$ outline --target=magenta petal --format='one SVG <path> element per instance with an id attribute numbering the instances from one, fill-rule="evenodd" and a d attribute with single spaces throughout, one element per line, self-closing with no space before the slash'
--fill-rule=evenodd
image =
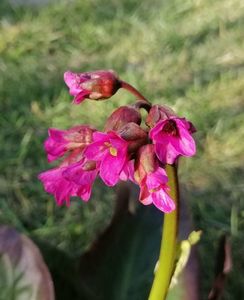
<path id="1" fill-rule="evenodd" d="M 168 182 L 168 178 L 166 173 L 164 169 L 159 167 L 158 167 L 156 171 L 147 175 L 146 178 L 146 184 L 148 189 L 151 190 L 155 189 L 162 185 L 162 184 L 166 184 Z"/>
<path id="2" fill-rule="evenodd" d="M 128 142 L 123 139 L 119 136 L 113 132 L 110 132 L 109 135 L 109 139 L 112 146 L 117 149 L 122 150 L 123 148 L 123 151 L 127 149 L 128 143 Z"/>
<path id="3" fill-rule="evenodd" d="M 72 71 L 66 71 L 64 74 L 64 80 L 67 86 L 70 88 L 76 83 L 76 74 L 71 72 Z"/>
<path id="4" fill-rule="evenodd" d="M 173 147 L 171 143 L 166 143 L 164 144 L 160 143 L 156 143 L 155 147 L 155 151 L 157 156 L 162 163 L 172 164 L 174 163 L 176 158 L 178 157 L 179 153 L 174 146 Z"/>
<path id="5" fill-rule="evenodd" d="M 131 161 L 126 162 L 124 165 L 122 170 L 120 174 L 120 179 L 124 181 L 130 180 L 135 183 L 137 182 L 135 182 L 134 173 L 135 171 L 134 162 L 135 164 L 134 160 L 129 160 Z"/>
<path id="6" fill-rule="evenodd" d="M 70 196 L 74 196 L 76 191 L 77 187 L 76 185 L 69 182 L 64 178 L 62 176 L 62 172 L 63 172 L 65 168 L 56 168 L 49 170 L 42 173 L 38 176 L 39 180 L 41 180 L 44 186 L 44 188 L 46 192 L 54 195 L 58 205 L 62 205 L 64 203 L 69 204 L 69 202 Z"/>
<path id="7" fill-rule="evenodd" d="M 166 213 L 168 213 L 172 212 L 175 208 L 175 204 L 174 202 L 168 194 L 161 188 L 160 190 L 154 193 L 152 193 L 153 203 L 157 208 Z"/>
<path id="8" fill-rule="evenodd" d="M 190 156 L 194 155 L 196 151 L 195 141 L 191 135 L 193 125 L 189 122 L 183 118 L 172 117 L 172 118 L 158 122 L 154 128 L 150 131 L 150 135 L 156 147 L 155 148 L 156 153 L 160 161 L 164 163 L 173 164 L 179 155 Z M 177 127 L 176 132 L 171 132 L 173 133 L 163 131 L 164 127 L 167 122 L 174 122 Z"/>
<path id="9" fill-rule="evenodd" d="M 141 186 L 140 188 L 140 192 L 139 199 L 142 204 L 147 205 L 151 204 L 153 201 L 152 194 L 148 192 L 148 190 L 146 186 Z"/>
<path id="10" fill-rule="evenodd" d="M 100 170 L 100 176 L 106 185 L 110 186 L 114 186 L 119 180 L 120 173 L 124 165 L 125 161 L 125 157 L 120 158 L 112 156 L 109 154 L 107 154 L 104 158 L 101 163 Z"/>
<path id="11" fill-rule="evenodd" d="M 154 140 L 156 138 L 154 137 L 161 133 L 164 126 L 167 121 L 168 120 L 162 120 L 160 121 L 151 129 L 149 133 L 149 137 Z"/>
<path id="12" fill-rule="evenodd" d="M 77 197 L 78 196 L 83 200 L 86 202 L 90 199 L 92 188 L 91 190 L 91 186 L 87 185 L 85 186 L 81 186 L 77 193 Z"/>
<path id="13" fill-rule="evenodd" d="M 48 133 L 50 137 L 51 138 L 57 142 L 61 142 L 60 143 L 65 141 L 65 140 L 64 136 L 66 132 L 65 130 L 61 130 L 54 128 L 49 128 L 48 131 Z"/>
<path id="14" fill-rule="evenodd" d="M 189 132 L 188 130 L 183 127 L 179 127 L 180 137 L 179 142 L 178 140 L 179 146 L 181 150 L 182 155 L 189 156 L 193 156 L 196 152 L 196 147 L 195 142 L 192 136 Z"/>
<path id="15" fill-rule="evenodd" d="M 61 143 L 57 143 L 52 140 L 50 138 L 46 140 L 44 144 L 45 151 L 47 152 L 48 156 L 48 160 L 49 162 L 58 158 L 64 155 L 67 149 L 66 150 L 67 144 L 67 142 Z"/>
<path id="16" fill-rule="evenodd" d="M 93 133 L 93 138 L 94 142 L 99 142 L 97 141 L 104 143 L 104 142 L 108 142 L 109 140 L 109 135 L 106 133 L 101 132 L 97 131 Z"/>
<path id="17" fill-rule="evenodd" d="M 85 90 L 83 90 L 80 92 L 74 97 L 73 102 L 75 104 L 79 104 L 88 96 L 90 92 Z"/>
<path id="18" fill-rule="evenodd" d="M 59 158 L 59 156 L 56 156 L 49 154 L 47 155 L 47 159 L 49 163 Z"/>
<path id="19" fill-rule="evenodd" d="M 81 84 L 87 80 L 87 78 L 81 74 L 76 74 L 69 71 L 68 71 L 64 73 L 64 80 L 67 85 L 69 88 L 69 93 L 73 96 L 75 97 L 73 101 L 73 103 L 78 104 L 82 102 L 90 93 L 91 92 L 87 90 L 82 87 Z"/>
<path id="20" fill-rule="evenodd" d="M 79 162 L 72 164 L 65 169 L 62 174 L 65 179 L 69 181 L 71 181 L 77 184 L 77 185 L 82 184 L 81 182 L 81 178 L 84 172 L 82 168 L 84 162 L 84 158 L 81 162 Z"/>
<path id="21" fill-rule="evenodd" d="M 82 78 L 77 74 L 70 72 L 72 71 L 68 71 L 64 73 L 64 80 L 67 86 L 69 87 L 70 91 L 69 91 L 72 96 L 75 96 L 81 92 L 84 89 L 80 87 L 80 83 L 84 81 L 84 80 L 80 79 Z"/>
<path id="22" fill-rule="evenodd" d="M 95 179 L 96 176 L 98 171 L 97 170 L 97 169 L 89 171 L 85 171 L 82 169 L 84 161 L 83 163 L 83 161 L 72 165 L 66 169 L 63 173 L 64 178 L 77 184 L 78 185 L 83 185 L 83 186 L 87 185 L 91 185 Z"/>
<path id="23" fill-rule="evenodd" d="M 105 147 L 103 142 L 97 141 L 99 142 L 95 142 L 87 146 L 84 151 L 84 156 L 86 156 L 88 160 L 92 160 L 96 161 L 101 160 L 108 151 L 107 147 Z"/>
<path id="24" fill-rule="evenodd" d="M 66 179 L 63 175 L 67 170 L 66 166 L 61 168 L 57 168 L 49 170 L 40 174 L 38 177 L 42 182 L 44 186 L 46 192 L 53 194 L 55 198 L 58 205 L 65 203 L 69 205 L 71 196 L 78 196 L 84 200 L 84 201 L 88 201 L 90 197 L 91 193 L 91 188 L 97 172 L 96 170 L 92 171 L 87 171 L 89 172 L 83 171 L 80 180 L 81 184 L 78 185 L 74 182 Z M 70 166 L 71 171 L 73 170 Z"/>
<path id="25" fill-rule="evenodd" d="M 49 136 L 44 143 L 44 148 L 48 155 L 48 161 L 51 161 L 57 159 L 57 158 L 63 156 L 66 151 L 67 142 L 64 137 L 65 131 L 52 128 L 48 130 Z"/>
<path id="26" fill-rule="evenodd" d="M 68 182 L 64 180 L 63 181 L 59 183 L 59 185 L 55 190 L 54 195 L 56 199 L 58 205 L 61 205 L 65 203 L 65 201 L 68 206 L 70 202 L 70 196 L 74 196 L 75 194 L 73 190 L 74 190 L 74 186 L 73 186 Z"/>

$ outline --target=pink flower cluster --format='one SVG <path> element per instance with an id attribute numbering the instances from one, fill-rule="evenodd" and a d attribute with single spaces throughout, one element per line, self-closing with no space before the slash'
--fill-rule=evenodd
<path id="1" fill-rule="evenodd" d="M 141 187 L 139 199 L 143 205 L 153 204 L 162 211 L 168 213 L 175 209 L 175 205 L 169 194 L 168 179 L 165 169 L 165 164 L 175 164 L 180 156 L 193 156 L 196 151 L 195 142 L 191 134 L 196 131 L 191 122 L 183 118 L 178 117 L 170 108 L 158 105 L 147 105 L 148 115 L 146 121 L 148 129 L 144 129 L 140 126 L 141 122 L 140 108 L 138 104 L 120 107 L 109 116 L 105 125 L 105 131 L 101 132 L 88 125 L 80 125 L 67 130 L 49 129 L 49 136 L 44 144 L 49 163 L 61 157 L 65 157 L 59 166 L 40 174 L 39 178 L 42 182 L 46 191 L 54 196 L 59 205 L 70 203 L 70 197 L 77 196 L 86 201 L 90 199 L 93 182 L 98 175 L 107 186 L 115 186 L 119 180 L 130 180 Z M 74 102 L 78 103 L 86 98 L 94 100 L 94 93 L 101 98 L 107 98 L 112 96 L 120 86 L 118 78 L 110 71 L 98 71 L 93 73 L 75 74 L 71 72 L 66 72 L 64 77 L 71 93 L 75 98 Z"/>

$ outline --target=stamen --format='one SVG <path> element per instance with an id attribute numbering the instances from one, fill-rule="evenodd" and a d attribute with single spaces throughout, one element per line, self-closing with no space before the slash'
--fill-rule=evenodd
<path id="1" fill-rule="evenodd" d="M 117 155 L 117 149 L 113 147 L 110 147 L 109 150 L 111 155 L 116 157 Z"/>

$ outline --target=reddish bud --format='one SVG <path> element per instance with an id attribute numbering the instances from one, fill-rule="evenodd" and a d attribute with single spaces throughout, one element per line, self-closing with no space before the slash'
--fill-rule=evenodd
<path id="1" fill-rule="evenodd" d="M 114 130 L 112 131 L 117 131 L 125 125 L 131 122 L 135 123 L 139 125 L 140 125 L 141 121 L 141 115 L 138 109 L 132 106 L 121 106 L 112 113 L 107 120 L 105 126 L 105 131 L 109 131 Z"/>
<path id="2" fill-rule="evenodd" d="M 148 139 L 148 133 L 139 126 L 138 124 L 130 122 L 122 127 L 118 132 L 118 133 L 122 138 L 128 142 L 128 151 L 131 153 L 136 151 L 143 145 L 147 143 Z"/>
<path id="3" fill-rule="evenodd" d="M 135 168 L 135 180 L 139 183 L 137 184 L 141 184 L 141 182 L 145 177 L 147 174 L 152 172 L 156 169 L 157 165 L 157 161 L 154 149 L 154 145 L 150 144 L 148 144 L 143 146 L 142 146 L 138 152 L 136 159 Z"/>
<path id="4" fill-rule="evenodd" d="M 73 73 L 70 71 L 64 72 L 64 80 L 67 85 L 70 89 L 70 94 L 75 97 L 73 101 L 76 105 L 80 103 L 86 98 L 94 100 L 100 100 L 109 98 L 116 93 L 116 92 L 121 86 L 120 82 L 115 72 L 111 70 L 98 70 L 98 71 L 82 73 Z"/>
<path id="5" fill-rule="evenodd" d="M 169 107 L 164 105 L 154 105 L 150 110 L 148 115 L 146 119 L 146 124 L 151 128 L 155 126 L 155 125 L 158 121 L 168 119 L 169 117 L 176 116 L 175 112 Z"/>

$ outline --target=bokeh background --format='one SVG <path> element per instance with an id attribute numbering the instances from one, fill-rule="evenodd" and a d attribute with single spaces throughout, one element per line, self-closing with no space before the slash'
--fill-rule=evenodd
<path id="1" fill-rule="evenodd" d="M 76 124 L 91 123 L 101 130 L 107 116 L 118 106 L 133 101 L 132 97 L 123 91 L 119 91 L 111 100 L 104 102 L 85 102 L 79 106 L 71 105 L 71 98 L 63 81 L 63 74 L 67 69 L 78 72 L 100 69 L 113 69 L 125 80 L 133 84 L 154 103 L 171 105 L 179 115 L 188 117 L 199 131 L 195 135 L 198 146 L 197 157 L 181 160 L 180 179 L 184 195 L 192 210 L 195 228 L 204 230 L 199 247 L 201 270 L 201 292 L 204 300 L 212 282 L 214 259 L 218 238 L 224 231 L 231 235 L 234 265 L 225 290 L 224 299 L 244 299 L 244 283 L 243 279 L 244 265 L 244 210 L 243 191 L 244 115 L 243 111 L 244 97 L 244 49 L 243 45 L 244 7 L 241 0 L 153 0 L 113 0 L 27 1 L 1 0 L 0 5 L 0 116 L 1 131 L 0 138 L 0 223 L 11 225 L 32 238 L 46 242 L 72 257 L 77 257 L 88 248 L 94 238 L 109 223 L 114 205 L 113 192 L 98 181 L 91 200 L 87 205 L 78 199 L 74 199 L 70 208 L 56 206 L 52 197 L 46 194 L 37 178 L 39 172 L 48 168 L 43 146 L 48 127 L 68 128 Z"/>

